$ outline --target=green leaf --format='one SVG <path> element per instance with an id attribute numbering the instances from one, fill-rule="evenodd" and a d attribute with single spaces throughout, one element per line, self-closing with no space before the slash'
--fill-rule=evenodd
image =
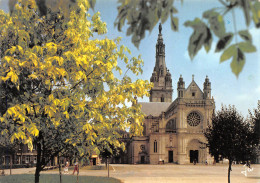
<path id="1" fill-rule="evenodd" d="M 131 42 L 132 40 L 132 42 L 135 46 L 135 47 L 139 48 L 140 41 L 139 36 L 138 37 L 135 33 L 132 37 Z"/>
<path id="2" fill-rule="evenodd" d="M 251 10 L 252 14 L 252 17 L 256 27 L 259 28 L 260 26 L 260 3 L 259 1 L 255 1 L 255 3 L 250 5 Z"/>
<path id="3" fill-rule="evenodd" d="M 233 33 L 227 33 L 226 35 L 219 40 L 216 46 L 216 48 L 215 52 L 218 52 L 224 49 L 225 49 L 225 48 L 231 41 L 233 37 Z"/>
<path id="4" fill-rule="evenodd" d="M 187 27 L 190 26 L 190 27 L 195 28 L 199 26 L 202 21 L 198 18 L 196 18 L 192 21 L 187 21 L 183 24 Z"/>
<path id="5" fill-rule="evenodd" d="M 230 65 L 233 73 L 238 77 L 244 66 L 245 62 L 245 57 L 243 53 L 240 49 L 241 48 L 236 48 L 236 52 L 234 56 Z"/>
<path id="6" fill-rule="evenodd" d="M 212 9 L 211 9 L 207 11 L 206 10 L 203 14 L 203 18 L 206 18 L 207 19 L 215 15 L 216 15 L 215 8 L 214 8 Z"/>
<path id="7" fill-rule="evenodd" d="M 249 53 L 256 52 L 256 48 L 253 44 L 252 46 L 252 43 L 248 42 L 240 42 L 238 45 L 238 46 L 242 52 L 248 52 Z"/>
<path id="8" fill-rule="evenodd" d="M 210 30 L 207 26 L 207 37 L 205 39 L 204 43 L 204 47 L 207 53 L 209 50 L 210 50 L 212 42 L 212 35 Z"/>
<path id="9" fill-rule="evenodd" d="M 243 30 L 238 32 L 241 38 L 245 40 L 246 41 L 252 42 L 252 37 L 250 33 L 249 34 L 248 30 Z"/>
<path id="10" fill-rule="evenodd" d="M 222 15 L 220 15 L 217 11 L 216 13 L 215 9 L 213 9 L 208 11 L 207 11 L 203 13 L 203 17 L 207 19 L 208 19 L 210 25 L 210 29 L 214 32 L 215 35 L 221 38 L 226 34 L 225 31 L 226 33 L 225 28 L 225 26 Z"/>
<path id="11" fill-rule="evenodd" d="M 229 59 L 236 54 L 236 45 L 232 45 L 226 49 L 222 54 L 220 58 L 220 62 L 221 64 L 224 60 L 225 61 Z"/>
<path id="12" fill-rule="evenodd" d="M 129 36 L 133 33 L 133 27 L 131 25 L 129 28 L 128 26 L 127 33 L 126 35 Z M 120 29 L 121 31 L 121 28 Z M 118 30 L 119 30 L 119 29 L 118 28 Z"/>
<path id="13" fill-rule="evenodd" d="M 95 4 L 96 4 L 96 0 L 89 0 L 90 8 L 94 10 Z"/>
<path id="14" fill-rule="evenodd" d="M 207 44 L 210 44 L 210 40 L 211 39 L 207 40 L 208 37 L 208 31 L 206 26 L 204 22 L 203 22 L 198 18 L 197 18 L 193 20 L 195 21 L 189 21 L 185 22 L 184 26 L 189 26 L 193 28 L 194 30 L 194 31 L 190 38 L 189 43 L 188 49 L 190 58 L 193 59 L 194 57 L 205 43 L 205 39 L 206 40 L 208 41 L 206 44 L 207 47 Z"/>
<path id="15" fill-rule="evenodd" d="M 167 20 L 169 15 L 169 11 L 162 11 L 161 18 L 162 23 L 163 23 Z"/>
<path id="16" fill-rule="evenodd" d="M 178 10 L 174 7 L 172 7 L 170 11 L 172 12 L 170 13 L 178 13 Z"/>
<path id="17" fill-rule="evenodd" d="M 171 27 L 173 31 L 178 31 L 178 18 L 177 17 L 173 17 L 172 13 L 171 15 Z"/>
<path id="18" fill-rule="evenodd" d="M 250 24 L 250 19 L 251 21 L 250 14 L 250 8 L 249 4 L 250 6 L 249 2 L 251 1 L 245 0 L 240 0 L 241 6 L 243 10 L 245 17 L 246 21 L 246 25 L 249 26 Z"/>

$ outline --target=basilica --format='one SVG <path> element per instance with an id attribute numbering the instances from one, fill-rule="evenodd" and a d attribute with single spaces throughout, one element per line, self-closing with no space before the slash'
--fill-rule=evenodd
<path id="1" fill-rule="evenodd" d="M 177 97 L 173 102 L 172 99 L 173 90 L 172 81 L 172 75 L 166 66 L 165 55 L 165 45 L 163 41 L 162 28 L 160 24 L 158 38 L 156 46 L 156 57 L 155 66 L 150 80 L 154 85 L 150 92 L 150 97 L 149 102 L 137 102 L 141 105 L 142 112 L 146 115 L 143 127 L 144 127 L 143 136 L 138 136 L 130 138 L 127 144 L 127 155 L 124 160 L 132 164 L 147 163 L 152 164 L 169 163 L 186 164 L 196 162 L 200 163 L 212 161 L 212 157 L 210 157 L 203 132 L 211 122 L 211 117 L 215 108 L 215 103 L 213 98 L 211 95 L 211 83 L 208 77 L 206 76 L 203 86 L 203 90 L 198 86 L 193 75 L 191 83 L 186 88 L 184 78 L 180 75 L 177 85 Z"/>

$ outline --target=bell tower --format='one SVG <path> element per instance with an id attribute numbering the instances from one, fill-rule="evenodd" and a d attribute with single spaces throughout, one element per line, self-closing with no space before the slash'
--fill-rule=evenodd
<path id="1" fill-rule="evenodd" d="M 173 91 L 172 86 L 172 82 L 171 75 L 169 71 L 166 66 L 165 59 L 165 45 L 163 42 L 162 31 L 162 27 L 160 22 L 159 28 L 159 32 L 156 47 L 156 60 L 155 65 L 150 81 L 153 82 L 154 86 L 150 91 L 150 102 L 172 102 L 172 95 Z"/>
<path id="2" fill-rule="evenodd" d="M 185 86 L 185 81 L 184 83 L 183 79 L 181 74 L 179 80 L 177 84 L 178 98 L 184 98 Z"/>
<path id="3" fill-rule="evenodd" d="M 204 99 L 211 99 L 211 82 L 209 80 L 208 76 L 206 76 L 206 79 L 205 79 L 203 91 L 204 95 Z"/>

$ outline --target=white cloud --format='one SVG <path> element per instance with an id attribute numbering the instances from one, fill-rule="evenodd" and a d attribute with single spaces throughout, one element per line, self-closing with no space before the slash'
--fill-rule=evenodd
<path id="1" fill-rule="evenodd" d="M 260 56 L 260 43 L 259 45 L 260 39 L 260 31 L 256 28 L 255 27 L 250 29 L 249 28 L 249 32 L 250 32 L 252 36 L 253 44 L 256 46 L 257 50 L 257 55 Z"/>
<path id="2" fill-rule="evenodd" d="M 242 102 L 243 101 L 244 101 L 248 100 L 252 98 L 252 95 L 245 93 L 247 94 L 243 93 L 245 94 L 241 94 L 236 97 L 237 99 L 238 100 Z"/>
<path id="3" fill-rule="evenodd" d="M 260 96 L 260 86 L 258 86 L 255 90 L 256 94 L 259 94 Z"/>

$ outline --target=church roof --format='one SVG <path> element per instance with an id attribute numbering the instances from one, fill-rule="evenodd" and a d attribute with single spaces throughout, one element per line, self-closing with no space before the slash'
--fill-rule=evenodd
<path id="1" fill-rule="evenodd" d="M 171 102 L 137 102 L 142 105 L 141 110 L 146 116 L 152 115 L 153 116 L 159 116 L 161 113 L 162 112 L 166 111 L 169 106 L 170 106 Z"/>

